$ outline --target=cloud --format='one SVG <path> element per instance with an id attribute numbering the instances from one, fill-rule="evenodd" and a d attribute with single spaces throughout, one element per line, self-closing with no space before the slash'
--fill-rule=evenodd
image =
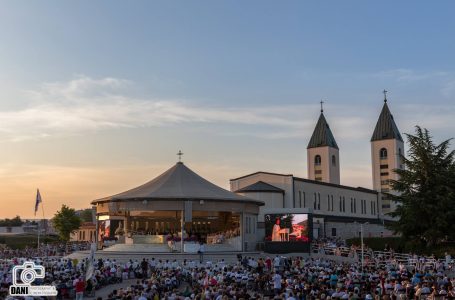
<path id="1" fill-rule="evenodd" d="M 436 78 L 443 78 L 451 75 L 449 72 L 441 71 L 419 72 L 409 69 L 397 68 L 399 69 L 394 69 L 382 71 L 374 74 L 375 77 L 386 78 L 391 78 L 399 82 L 412 82 L 431 79 Z"/>
<path id="2" fill-rule="evenodd" d="M 170 126 L 179 126 L 187 124 L 211 124 L 215 126 L 202 126 L 204 131 L 214 131 L 221 126 L 228 127 L 228 130 L 217 131 L 217 134 L 236 136 L 252 136 L 265 139 L 280 139 L 309 138 L 315 126 L 318 108 L 316 104 L 288 105 L 267 105 L 259 107 L 239 106 L 234 107 L 224 106 L 212 106 L 185 99 L 163 99 L 134 97 L 134 83 L 128 80 L 113 78 L 94 79 L 86 76 L 80 76 L 67 82 L 45 83 L 35 90 L 26 91 L 28 102 L 27 106 L 20 109 L 0 111 L 0 140 L 17 141 L 74 135 L 113 129 Z M 373 129 L 378 112 L 370 111 L 358 106 L 354 110 L 348 105 L 332 105 L 325 108 L 332 113 L 328 119 L 337 140 L 366 139 Z M 404 118 L 410 118 L 406 122 L 414 126 L 417 120 L 425 120 L 426 123 L 439 127 L 447 126 L 446 120 L 453 118 L 453 107 L 437 107 L 433 105 L 427 107 L 407 105 L 409 106 L 396 108 L 396 114 Z M 359 110 L 365 111 L 359 116 Z"/>
<path id="3" fill-rule="evenodd" d="M 79 134 L 96 131 L 120 128 L 131 128 L 178 125 L 187 123 L 241 125 L 242 129 L 230 131 L 225 134 L 236 135 L 252 135 L 263 138 L 289 138 L 311 134 L 315 121 L 316 105 L 272 105 L 261 107 L 227 107 L 200 105 L 181 99 L 144 99 L 131 96 L 131 87 L 135 85 L 129 80 L 110 78 L 94 79 L 86 76 L 80 76 L 75 79 L 67 82 L 47 83 L 41 85 L 38 89 L 29 91 L 24 94 L 29 98 L 28 106 L 21 109 L 5 111 L 0 111 L 0 139 L 18 141 Z M 358 127 L 360 119 L 351 118 L 340 121 L 342 128 L 351 128 Z"/>
<path id="4" fill-rule="evenodd" d="M 446 82 L 441 91 L 442 94 L 446 97 L 450 97 L 454 95 L 455 93 L 455 79 L 451 80 L 448 80 L 450 81 Z"/>
<path id="5" fill-rule="evenodd" d="M 455 73 L 446 71 L 415 71 L 415 70 L 399 68 L 400 69 L 395 69 L 378 72 L 373 74 L 373 77 L 384 79 L 390 79 L 395 81 L 399 83 L 412 84 L 416 84 L 420 85 L 424 80 L 427 84 L 429 83 L 435 85 L 437 87 L 437 91 L 445 97 L 447 98 L 453 96 L 455 93 Z"/>

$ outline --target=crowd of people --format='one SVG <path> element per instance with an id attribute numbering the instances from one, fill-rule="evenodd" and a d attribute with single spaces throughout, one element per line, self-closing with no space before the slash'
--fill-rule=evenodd
<path id="1" fill-rule="evenodd" d="M 288 257 L 276 256 L 261 258 L 243 257 L 236 263 L 230 264 L 222 260 L 215 263 L 207 262 L 184 261 L 180 263 L 176 261 L 144 260 L 140 263 L 139 272 L 128 275 L 124 274 L 124 278 L 140 278 L 128 287 L 114 290 L 106 299 L 132 299 L 136 300 L 159 299 L 181 300 L 198 299 L 211 299 L 215 300 L 234 299 L 378 299 L 419 299 L 424 296 L 434 299 L 455 299 L 455 278 L 452 272 L 453 262 L 447 266 L 443 264 L 434 269 L 414 270 L 401 266 L 390 265 L 379 268 L 361 267 L 359 263 L 339 263 L 333 261 L 299 257 Z M 119 267 L 129 270 L 128 265 Z"/>
<path id="2" fill-rule="evenodd" d="M 20 257 L 22 258 L 4 259 L 0 260 L 0 299 L 17 299 L 13 297 L 7 297 L 9 287 L 13 282 L 12 271 L 14 266 L 19 266 L 26 262 L 32 262 L 36 265 L 42 265 L 45 269 L 45 277 L 43 281 L 39 279 L 34 281 L 33 285 L 50 285 L 55 286 L 58 292 L 56 299 L 82 299 L 84 295 L 91 295 L 97 290 L 110 284 L 121 283 L 124 277 L 138 278 L 142 278 L 141 268 L 139 262 L 135 261 L 128 262 L 127 264 L 119 264 L 116 260 L 104 259 L 100 259 L 91 263 L 92 269 L 90 276 L 88 273 L 89 263 L 88 258 L 83 260 L 49 257 L 36 258 L 28 257 Z"/>
<path id="3" fill-rule="evenodd" d="M 45 279 L 35 283 L 55 285 L 58 291 L 57 299 L 83 299 L 84 295 L 96 295 L 96 290 L 128 279 L 134 282 L 112 290 L 102 300 L 146 300 L 150 299 L 187 300 L 266 299 L 320 299 L 324 300 L 337 299 L 393 300 L 408 299 L 455 299 L 455 265 L 450 256 L 440 263 L 431 265 L 421 263 L 419 267 L 411 266 L 387 258 L 382 265 L 363 265 L 357 260 L 342 262 L 332 259 L 328 255 L 324 258 L 271 256 L 243 257 L 239 254 L 237 262 L 187 260 L 179 261 L 172 259 L 166 260 L 154 259 L 130 260 L 121 262 L 113 259 L 100 259 L 90 262 L 86 259 L 80 261 L 47 256 L 37 257 L 28 249 L 13 258 L 4 258 L 0 260 L 0 299 L 6 298 L 8 287 L 12 282 L 11 273 L 12 267 L 30 260 L 45 267 L 46 271 Z M 90 276 L 86 270 L 91 269 Z M 419 257 L 424 260 L 431 258 Z"/>
<path id="4" fill-rule="evenodd" d="M 14 249 L 5 245 L 0 245 L 0 259 L 9 259 L 25 257 L 29 258 L 38 257 L 62 257 L 67 255 L 76 251 L 87 250 L 91 247 L 89 242 L 71 242 L 69 243 L 55 243 L 49 244 L 45 243 L 41 244 L 39 248 L 35 246 L 35 247 L 28 246 L 24 248 L 20 249 Z"/>

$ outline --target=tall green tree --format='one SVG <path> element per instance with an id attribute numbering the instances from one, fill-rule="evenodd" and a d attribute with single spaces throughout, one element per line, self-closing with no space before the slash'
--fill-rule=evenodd
<path id="1" fill-rule="evenodd" d="M 393 190 L 397 191 L 400 195 L 391 197 L 398 203 L 398 208 L 389 214 L 398 220 L 389 226 L 397 233 L 401 233 L 406 240 L 420 241 L 428 245 L 433 245 L 447 239 L 453 240 L 455 236 L 455 170 L 454 157 L 455 151 L 449 151 L 450 139 L 436 145 L 428 131 L 417 126 L 414 135 L 406 134 L 409 146 L 407 158 L 401 157 L 405 168 L 394 170 L 399 176 L 399 180 L 391 182 Z"/>
<path id="2" fill-rule="evenodd" d="M 53 218 L 53 224 L 59 235 L 61 239 L 65 241 L 69 241 L 71 233 L 78 229 L 81 226 L 82 222 L 81 218 L 77 215 L 75 210 L 63 204 L 60 211 L 57 211 Z"/>

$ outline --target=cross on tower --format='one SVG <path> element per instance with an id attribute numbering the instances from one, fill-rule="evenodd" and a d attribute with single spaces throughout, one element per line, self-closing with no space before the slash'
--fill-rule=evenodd
<path id="1" fill-rule="evenodd" d="M 177 156 L 179 156 L 179 162 L 181 162 L 181 159 L 184 153 L 183 154 L 181 150 L 179 150 L 179 153 L 178 151 Z"/>
<path id="2" fill-rule="evenodd" d="M 383 91 L 384 97 L 384 102 L 387 102 L 387 95 L 388 91 L 384 89 Z"/>
<path id="3" fill-rule="evenodd" d="M 321 108 L 321 114 L 323 111 L 323 105 L 324 101 L 321 100 L 320 102 Z"/>

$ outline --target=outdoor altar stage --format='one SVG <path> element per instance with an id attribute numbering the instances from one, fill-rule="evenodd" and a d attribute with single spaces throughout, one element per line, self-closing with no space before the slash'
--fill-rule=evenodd
<path id="1" fill-rule="evenodd" d="M 223 189 L 211 183 L 192 171 L 181 162 L 177 164 L 156 178 L 140 186 L 121 193 L 92 201 L 96 208 L 97 246 L 104 246 L 115 241 L 115 245 L 108 247 L 103 251 L 134 251 L 140 249 L 149 252 L 168 252 L 195 253 L 200 248 L 199 243 L 203 242 L 206 252 L 215 251 L 235 251 L 239 252 L 255 250 L 258 241 L 256 232 L 259 209 L 265 202 L 248 198 Z"/>

